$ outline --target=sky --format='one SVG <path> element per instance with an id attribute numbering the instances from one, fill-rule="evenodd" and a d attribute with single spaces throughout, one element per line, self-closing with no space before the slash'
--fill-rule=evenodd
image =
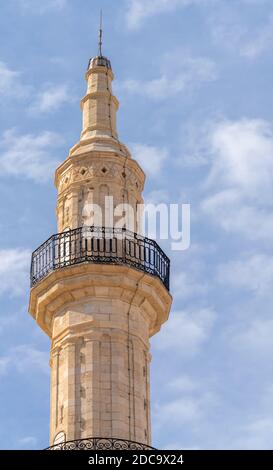
<path id="1" fill-rule="evenodd" d="M 119 138 L 127 144 L 147 174 L 145 201 L 191 204 L 191 245 L 187 251 L 172 252 L 168 240 L 160 243 L 171 259 L 171 292 L 174 298 L 169 321 L 152 341 L 152 409 L 153 443 L 156 448 L 199 449 L 273 449 L 273 295 L 272 207 L 273 203 L 273 0 L 34 0 L 0 0 L 0 306 L 0 449 L 38 449 L 48 446 L 49 424 L 49 340 L 28 313 L 30 253 L 56 231 L 55 209 L 56 195 L 53 180 L 55 166 L 67 157 L 69 149 L 78 141 L 81 129 L 80 99 L 85 93 L 84 75 L 89 58 L 97 54 L 97 35 L 100 7 L 104 12 L 104 54 L 110 58 L 115 75 L 114 91 L 120 102 L 118 117 Z"/>

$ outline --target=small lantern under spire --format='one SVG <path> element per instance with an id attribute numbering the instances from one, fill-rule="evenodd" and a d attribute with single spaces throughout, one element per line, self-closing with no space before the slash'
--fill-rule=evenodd
<path id="1" fill-rule="evenodd" d="M 109 59 L 105 57 L 101 56 L 97 56 L 92 58 L 89 60 L 88 69 L 86 70 L 89 70 L 98 66 L 106 67 L 108 69 L 112 70 L 111 63 Z"/>
<path id="2" fill-rule="evenodd" d="M 111 64 L 110 60 L 103 56 L 102 53 L 102 48 L 103 28 L 103 22 L 102 11 L 101 9 L 100 16 L 100 24 L 99 33 L 98 52 L 98 56 L 94 57 L 89 60 L 88 69 L 89 70 L 98 66 L 106 67 L 107 69 L 111 69 Z"/>

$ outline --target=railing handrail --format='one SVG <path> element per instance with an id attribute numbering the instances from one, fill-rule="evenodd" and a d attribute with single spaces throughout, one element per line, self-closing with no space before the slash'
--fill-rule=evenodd
<path id="1" fill-rule="evenodd" d="M 57 269 L 84 262 L 126 264 L 146 272 L 151 275 L 155 275 L 161 279 L 167 289 L 169 289 L 169 272 L 170 260 L 160 247 L 157 242 L 134 232 L 121 228 L 86 226 L 55 234 L 50 237 L 33 252 L 31 263 L 31 287 L 38 282 L 51 272 Z M 104 249 L 102 249 L 98 241 L 96 249 L 93 242 L 89 247 L 86 241 L 87 239 L 104 240 Z M 133 249 L 122 242 L 122 247 L 118 246 L 119 236 L 122 241 L 134 242 Z M 116 240 L 115 249 L 110 245 L 111 249 L 106 249 L 106 240 Z M 82 247 L 84 239 L 85 243 L 85 248 Z"/>
<path id="2" fill-rule="evenodd" d="M 170 262 L 170 260 L 168 256 L 167 256 L 159 245 L 156 240 L 153 240 L 146 237 L 135 232 L 122 228 L 101 227 L 91 226 L 82 226 L 67 231 L 56 233 L 52 235 L 35 250 L 33 251 L 32 255 L 33 255 L 50 241 L 56 237 L 57 237 L 68 234 L 69 233 L 76 233 L 77 231 L 81 231 L 87 229 L 97 229 L 113 231 L 113 233 L 122 233 L 122 232 L 129 235 L 139 239 L 143 241 L 147 240 L 147 241 L 151 242 L 156 246 L 158 250 L 166 260 Z"/>

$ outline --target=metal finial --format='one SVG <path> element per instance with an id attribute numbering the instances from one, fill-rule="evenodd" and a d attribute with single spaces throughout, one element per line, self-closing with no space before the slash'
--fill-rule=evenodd
<path id="1" fill-rule="evenodd" d="M 103 33 L 102 24 L 103 17 L 102 14 L 102 9 L 100 12 L 100 21 L 99 38 L 99 50 L 98 48 L 99 57 L 102 57 L 102 37 Z"/>

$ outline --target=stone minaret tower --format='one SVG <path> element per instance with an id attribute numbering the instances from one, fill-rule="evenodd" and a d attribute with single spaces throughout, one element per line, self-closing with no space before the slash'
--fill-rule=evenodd
<path id="1" fill-rule="evenodd" d="M 50 358 L 51 377 L 50 432 L 50 445 L 97 437 L 122 439 L 151 445 L 150 395 L 150 353 L 149 338 L 160 330 L 161 325 L 168 319 L 171 302 L 169 291 L 169 260 L 156 243 L 140 235 L 140 227 L 135 215 L 142 198 L 145 176 L 138 163 L 132 158 L 128 149 L 119 141 L 116 126 L 116 113 L 120 104 L 112 92 L 113 74 L 110 61 L 100 54 L 90 60 L 86 74 L 87 92 L 81 102 L 83 117 L 83 126 L 80 140 L 71 150 L 67 158 L 56 170 L 55 184 L 58 192 L 57 211 L 58 234 L 51 237 L 32 254 L 30 313 L 52 342 Z M 100 223 L 90 223 L 90 208 L 93 204 L 100 206 L 105 212 Z M 105 196 L 112 196 L 114 209 L 119 207 L 118 214 L 111 220 L 111 205 Z M 132 208 L 129 217 L 124 217 L 125 202 Z M 117 219 L 123 219 L 117 227 Z"/>

